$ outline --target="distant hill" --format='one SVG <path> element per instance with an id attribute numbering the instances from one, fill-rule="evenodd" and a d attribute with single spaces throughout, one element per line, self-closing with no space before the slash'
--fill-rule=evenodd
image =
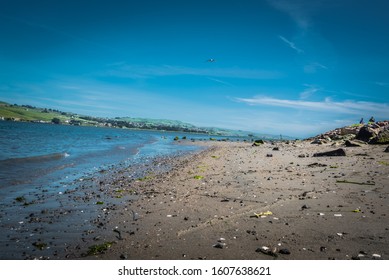
<path id="1" fill-rule="evenodd" d="M 225 129 L 212 127 L 198 127 L 191 124 L 175 120 L 139 118 L 123 117 L 109 118 L 102 118 L 76 114 L 77 113 L 63 112 L 58 110 L 45 108 L 40 108 L 28 105 L 23 105 L 11 104 L 1 101 L 0 102 L 0 119 L 14 121 L 23 121 L 32 122 L 51 123 L 82 126 L 100 126 L 135 129 L 174 131 L 193 133 L 200 133 L 212 135 L 227 136 L 247 137 L 267 139 L 278 139 L 281 137 L 268 134 L 258 134 L 246 131 Z M 289 137 L 283 137 L 283 139 L 292 139 Z"/>

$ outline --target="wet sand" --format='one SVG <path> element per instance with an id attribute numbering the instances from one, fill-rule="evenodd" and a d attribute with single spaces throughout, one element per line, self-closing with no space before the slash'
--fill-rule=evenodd
<path id="1" fill-rule="evenodd" d="M 139 198 L 130 205 L 131 211 L 110 211 L 111 236 L 95 243 L 108 245 L 98 252 L 89 251 L 89 255 L 82 258 L 91 259 L 303 259 L 389 259 L 389 154 L 384 152 L 385 146 L 365 145 L 358 147 L 345 147 L 340 144 L 313 145 L 306 141 L 288 143 L 268 143 L 255 147 L 248 143 L 209 142 L 207 150 L 191 156 L 171 160 L 173 169 L 168 172 L 153 175 L 131 182 L 131 186 L 139 191 Z M 313 157 L 314 153 L 333 150 L 340 147 L 346 151 L 346 156 Z"/>
<path id="2" fill-rule="evenodd" d="M 237 142 L 198 142 L 205 150 L 184 156 L 160 158 L 129 169 L 117 167 L 100 171 L 98 176 L 81 179 L 72 186 L 37 195 L 34 199 L 27 197 L 27 202 L 34 202 L 29 205 L 22 201 L 14 201 L 11 207 L 0 212 L 3 221 L 16 210 L 26 217 L 20 222 L 11 220 L 2 224 L 2 237 L 3 259 L 35 258 L 40 259 L 139 259 L 143 260 L 162 259 L 324 259 L 389 259 L 389 153 L 384 152 L 386 146 L 374 145 L 363 145 L 359 147 L 344 147 L 343 143 L 318 145 L 306 141 L 266 143 L 254 148 L 251 143 Z M 343 147 L 347 156 L 313 157 L 314 153 L 333 150 Z"/>

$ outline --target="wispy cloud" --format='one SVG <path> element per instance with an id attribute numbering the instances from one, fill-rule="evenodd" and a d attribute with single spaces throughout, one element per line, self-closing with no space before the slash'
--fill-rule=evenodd
<path id="1" fill-rule="evenodd" d="M 389 104 L 384 103 L 380 103 L 361 101 L 356 101 L 348 100 L 340 102 L 333 101 L 332 99 L 328 98 L 322 101 L 291 100 L 283 99 L 278 99 L 270 97 L 266 97 L 258 96 L 259 97 L 247 98 L 236 98 L 237 101 L 245 103 L 249 105 L 261 105 L 270 106 L 291 108 L 295 109 L 321 112 L 338 113 L 357 115 L 364 114 L 372 114 L 378 117 L 382 117 L 386 118 L 389 117 Z"/>
<path id="2" fill-rule="evenodd" d="M 291 48 L 298 52 L 299 53 L 304 53 L 304 51 L 296 46 L 294 42 L 290 41 L 284 37 L 280 35 L 278 37 L 284 42 Z"/>
<path id="3" fill-rule="evenodd" d="M 310 97 L 320 90 L 321 89 L 314 85 L 305 84 L 304 86 L 307 87 L 304 91 L 300 93 L 300 98 L 302 99 L 306 99 Z"/>
<path id="4" fill-rule="evenodd" d="M 233 86 L 232 84 L 219 79 L 208 77 L 206 78 L 208 79 L 215 82 L 228 86 Z"/>
<path id="5" fill-rule="evenodd" d="M 314 12 L 318 11 L 321 5 L 321 1 L 314 1 L 296 0 L 292 1 L 288 0 L 266 0 L 270 5 L 276 9 L 289 15 L 292 19 L 301 29 L 306 30 L 312 23 L 312 16 Z"/>
<path id="6" fill-rule="evenodd" d="M 328 67 L 320 63 L 316 62 L 312 62 L 304 66 L 304 72 L 307 73 L 315 73 L 319 70 L 328 70 Z"/>
<path id="7" fill-rule="evenodd" d="M 375 82 L 376 85 L 384 87 L 389 87 L 389 83 L 385 82 Z"/>
<path id="8" fill-rule="evenodd" d="M 253 79 L 277 79 L 283 76 L 281 72 L 275 71 L 251 69 L 245 69 L 237 67 L 223 68 L 199 68 L 170 65 L 125 65 L 123 66 L 114 68 L 107 71 L 102 75 L 133 78 L 135 79 L 142 78 L 148 78 L 158 76 L 174 76 L 185 75 L 202 76 L 215 78 L 230 78 Z"/>

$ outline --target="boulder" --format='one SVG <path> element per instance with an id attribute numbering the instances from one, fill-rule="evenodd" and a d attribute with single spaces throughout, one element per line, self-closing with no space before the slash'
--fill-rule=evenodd
<path id="1" fill-rule="evenodd" d="M 314 157 L 318 157 L 329 156 L 346 156 L 346 153 L 344 149 L 340 148 L 340 149 L 329 151 L 328 152 L 316 153 L 312 156 Z"/>
<path id="2" fill-rule="evenodd" d="M 366 142 L 368 142 L 372 139 L 377 136 L 377 132 L 372 128 L 368 126 L 365 126 L 361 128 L 356 136 L 356 139 Z"/>
<path id="3" fill-rule="evenodd" d="M 368 142 L 371 144 L 389 144 L 389 127 L 385 127 L 385 129 L 379 132 L 378 135 L 373 138 Z"/>

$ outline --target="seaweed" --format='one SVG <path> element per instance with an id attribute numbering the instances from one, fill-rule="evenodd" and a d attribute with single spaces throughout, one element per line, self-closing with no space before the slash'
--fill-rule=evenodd
<path id="1" fill-rule="evenodd" d="M 93 255 L 101 254 L 108 250 L 111 246 L 112 246 L 113 242 L 106 242 L 102 244 L 97 244 L 89 247 L 88 250 L 87 254 L 88 256 Z"/>

